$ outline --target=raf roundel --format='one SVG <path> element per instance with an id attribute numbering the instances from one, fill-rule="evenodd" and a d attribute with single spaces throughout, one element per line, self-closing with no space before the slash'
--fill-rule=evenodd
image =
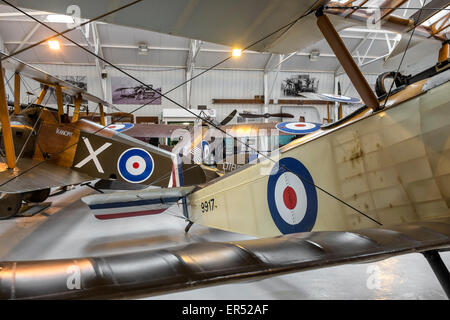
<path id="1" fill-rule="evenodd" d="M 112 124 L 107 127 L 110 129 L 119 132 L 125 131 L 134 127 L 134 124 L 129 123 L 125 123 L 123 124 Z"/>
<path id="2" fill-rule="evenodd" d="M 361 100 L 357 98 L 344 96 L 340 95 L 328 94 L 319 94 L 320 97 L 327 101 L 331 101 L 345 103 L 354 104 L 361 103 Z"/>
<path id="3" fill-rule="evenodd" d="M 118 160 L 117 165 L 118 171 L 122 178 L 127 181 L 133 183 L 139 183 L 143 182 L 149 178 L 152 174 L 154 169 L 154 162 L 152 156 L 146 150 L 138 148 L 132 148 L 123 152 L 120 156 Z"/>
<path id="4" fill-rule="evenodd" d="M 281 122 L 276 125 L 276 127 L 279 131 L 283 132 L 297 135 L 300 134 L 305 134 L 313 132 L 321 128 L 321 124 L 305 122 Z"/>
<path id="5" fill-rule="evenodd" d="M 202 149 L 203 159 L 205 159 L 209 156 L 210 152 L 210 146 L 208 142 L 204 140 L 202 140 L 201 145 L 202 145 Z"/>
<path id="6" fill-rule="evenodd" d="M 267 199 L 269 208 L 273 221 L 281 233 L 285 234 L 311 231 L 316 221 L 318 204 L 317 195 L 312 177 L 307 169 L 301 162 L 293 158 L 287 157 L 280 160 L 274 167 L 268 180 L 267 193 Z"/>

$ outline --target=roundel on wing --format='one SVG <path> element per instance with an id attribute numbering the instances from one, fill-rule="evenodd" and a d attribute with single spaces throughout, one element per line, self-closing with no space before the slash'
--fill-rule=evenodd
<path id="1" fill-rule="evenodd" d="M 280 160 L 273 168 L 268 180 L 267 191 L 267 200 L 272 219 L 279 230 L 284 234 L 311 231 L 316 221 L 318 205 L 317 194 L 312 177 L 307 169 L 301 162 L 294 158 L 287 157 Z"/>
<path id="2" fill-rule="evenodd" d="M 205 159 L 209 156 L 210 152 L 210 146 L 208 142 L 204 140 L 203 139 L 201 143 L 202 147 L 202 151 L 203 159 Z"/>
<path id="3" fill-rule="evenodd" d="M 111 124 L 106 127 L 112 130 L 119 132 L 125 131 L 134 127 L 134 124 L 130 123 L 126 123 L 122 124 Z"/>
<path id="4" fill-rule="evenodd" d="M 152 157 L 149 152 L 143 149 L 139 148 L 130 148 L 123 152 L 120 156 L 118 160 L 117 165 L 118 171 L 122 178 L 127 181 L 133 183 L 139 183 L 143 182 L 149 178 L 152 174 L 154 169 L 154 162 Z"/>
<path id="5" fill-rule="evenodd" d="M 361 103 L 361 100 L 357 98 L 344 96 L 343 95 L 327 94 L 317 94 L 320 96 L 324 98 L 324 100 L 337 102 L 354 104 Z"/>
<path id="6" fill-rule="evenodd" d="M 321 124 L 306 122 L 282 122 L 275 125 L 278 130 L 283 132 L 297 135 L 298 134 L 305 134 L 313 132 L 321 128 Z"/>

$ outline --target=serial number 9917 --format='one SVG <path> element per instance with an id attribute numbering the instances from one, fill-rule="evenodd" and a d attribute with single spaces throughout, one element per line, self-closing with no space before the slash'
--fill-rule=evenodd
<path id="1" fill-rule="evenodd" d="M 205 213 L 210 211 L 214 211 L 214 199 L 211 199 L 203 202 L 201 202 L 201 205 L 202 213 Z"/>

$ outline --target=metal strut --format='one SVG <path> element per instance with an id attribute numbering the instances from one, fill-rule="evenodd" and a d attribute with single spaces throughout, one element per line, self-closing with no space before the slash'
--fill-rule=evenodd
<path id="1" fill-rule="evenodd" d="M 185 233 L 188 233 L 190 229 L 194 223 L 195 222 L 189 221 L 188 225 L 185 227 Z"/>
<path id="2" fill-rule="evenodd" d="M 353 59 L 353 58 L 347 49 L 343 41 L 327 16 L 323 12 L 323 7 L 319 7 L 316 11 L 315 14 L 317 18 L 317 24 L 324 37 L 345 71 L 353 85 L 366 105 L 376 111 L 380 109 L 380 105 L 377 98 L 373 92 L 370 86 Z"/>
<path id="3" fill-rule="evenodd" d="M 422 252 L 425 257 L 430 265 L 433 271 L 440 283 L 449 300 L 450 298 L 450 275 L 449 271 L 444 263 L 441 258 L 437 250 L 428 251 Z"/>

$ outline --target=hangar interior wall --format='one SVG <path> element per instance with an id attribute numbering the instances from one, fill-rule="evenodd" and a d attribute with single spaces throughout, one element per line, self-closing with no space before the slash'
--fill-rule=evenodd
<path id="1" fill-rule="evenodd" d="M 222 70 L 209 70 L 192 81 L 191 98 L 191 105 L 194 110 L 199 105 L 205 105 L 209 108 L 216 110 L 217 118 L 219 122 L 237 107 L 240 112 L 244 110 L 255 113 L 264 113 L 264 104 L 213 104 L 211 99 L 252 99 L 256 96 L 264 96 L 264 72 L 258 70 L 254 71 L 246 70 Z M 342 94 L 350 96 L 359 96 L 346 76 L 342 75 L 335 78 L 333 73 L 323 72 L 282 72 L 268 72 L 268 89 L 270 99 L 295 99 L 297 98 L 284 96 L 281 87 L 283 82 L 300 74 L 307 75 L 316 81 L 318 93 L 336 93 L 335 85 L 337 80 L 341 82 Z M 154 88 L 162 88 L 163 93 L 171 90 L 185 81 L 185 68 L 146 68 L 124 67 L 125 71 L 147 84 L 152 84 Z M 102 89 L 97 70 L 94 66 L 80 66 L 43 64 L 35 66 L 53 75 L 62 77 L 69 76 L 86 76 L 88 92 L 98 96 L 102 96 Z M 327 110 L 325 105 L 297 106 L 277 104 L 270 104 L 268 112 L 272 113 L 285 112 L 293 114 L 297 121 L 300 116 L 304 116 L 306 121 L 321 122 L 327 117 Z M 135 112 L 136 116 L 161 116 L 163 108 L 178 108 L 175 104 L 164 97 L 160 105 L 149 105 Z M 25 93 L 31 90 L 35 95 L 39 93 L 39 83 L 30 79 L 25 79 L 26 85 L 22 84 L 21 99 L 23 103 L 34 100 Z M 107 71 L 105 100 L 112 102 L 111 81 L 112 77 L 127 77 L 115 69 L 108 67 Z M 166 94 L 168 97 L 185 106 L 187 92 L 184 85 Z M 141 105 L 127 105 L 115 104 L 122 112 L 131 112 Z M 373 88 L 377 76 L 368 74 L 366 77 Z M 345 106 L 344 115 L 349 114 L 359 106 Z M 194 69 L 194 75 L 201 73 L 204 69 Z M 90 111 L 95 110 L 96 104 L 89 104 Z M 13 96 L 11 90 L 7 87 L 11 101 Z M 7 71 L 6 78 L 9 79 L 11 75 Z M 231 123 L 236 123 L 236 116 Z M 13 78 L 10 82 L 13 88 Z M 280 118 L 271 118 L 276 121 Z M 48 105 L 53 106 L 48 100 Z M 332 109 L 332 113 L 336 111 Z"/>

